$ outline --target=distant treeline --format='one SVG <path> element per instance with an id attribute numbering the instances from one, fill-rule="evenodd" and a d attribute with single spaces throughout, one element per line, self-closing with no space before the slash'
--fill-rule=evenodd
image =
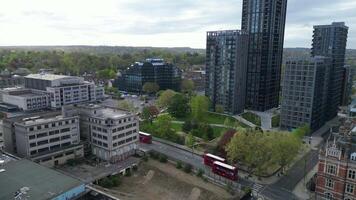
<path id="1" fill-rule="evenodd" d="M 194 65 L 205 65 L 205 49 L 179 48 L 165 48 L 143 47 L 130 47 L 108 46 L 26 46 L 24 47 L 20 46 L 18 47 L 0 47 L 0 70 L 6 69 L 13 71 L 19 68 L 27 68 L 33 72 L 37 72 L 40 68 L 50 68 L 55 69 L 57 73 L 76 75 L 87 73 L 100 73 L 104 78 L 113 77 L 117 70 L 122 70 L 127 68 L 133 63 L 137 61 L 142 61 L 147 58 L 162 58 L 169 62 L 176 64 L 180 68 L 185 69 Z M 306 48 L 285 48 L 283 58 L 285 60 L 295 57 L 310 57 L 310 50 Z M 348 50 L 346 57 L 347 63 L 356 67 L 356 50 Z"/>

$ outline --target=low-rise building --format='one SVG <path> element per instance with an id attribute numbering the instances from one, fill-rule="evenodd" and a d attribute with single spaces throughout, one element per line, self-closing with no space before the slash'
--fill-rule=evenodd
<path id="1" fill-rule="evenodd" d="M 21 157 L 27 158 L 48 166 L 53 166 L 66 163 L 67 160 L 77 158 L 83 157 L 83 146 L 80 142 L 79 116 L 66 116 L 59 112 L 44 112 L 42 113 L 36 113 L 5 119 L 3 121 L 5 145 L 5 150 Z"/>
<path id="2" fill-rule="evenodd" d="M 351 118 L 343 118 L 341 123 L 342 125 L 334 132 L 332 134 L 324 149 L 319 154 L 319 158 L 316 185 L 316 199 L 349 200 L 356 199 L 356 120 Z"/>
<path id="3" fill-rule="evenodd" d="M 19 159 L 11 155 L 0 152 L 0 199 L 8 200 L 12 199 L 19 200 L 50 200 L 79 199 L 86 191 L 85 184 L 78 180 L 38 164 L 25 159 Z"/>
<path id="4" fill-rule="evenodd" d="M 31 111 L 36 110 L 45 109 L 50 107 L 50 97 L 49 93 L 40 90 L 36 90 L 23 88 L 16 87 L 18 88 L 7 88 L 0 91 L 1 95 L 1 98 L 2 102 L 16 106 L 20 109 L 24 111 Z"/>

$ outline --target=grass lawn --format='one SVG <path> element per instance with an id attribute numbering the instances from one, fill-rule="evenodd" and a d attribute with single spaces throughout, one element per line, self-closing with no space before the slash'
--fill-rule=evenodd
<path id="1" fill-rule="evenodd" d="M 261 118 L 257 115 L 253 113 L 249 112 L 246 112 L 241 115 L 244 119 L 245 119 L 258 126 L 261 126 Z"/>
<path id="2" fill-rule="evenodd" d="M 177 123 L 172 123 L 172 129 L 173 129 L 177 132 L 182 131 L 182 128 L 183 124 Z"/>
<path id="3" fill-rule="evenodd" d="M 224 132 L 228 129 L 227 128 L 217 127 L 212 126 L 212 127 L 214 131 L 214 136 L 215 138 L 220 137 L 223 133 Z"/>
<path id="4" fill-rule="evenodd" d="M 272 117 L 272 127 L 279 127 L 280 123 L 280 115 L 276 115 Z"/>
<path id="5" fill-rule="evenodd" d="M 222 114 L 207 112 L 205 116 L 205 118 L 203 122 L 209 124 L 221 124 L 223 125 L 227 117 L 230 121 L 235 123 L 236 122 L 242 127 L 247 128 L 248 126 L 238 121 L 233 117 L 231 116 L 227 116 Z M 176 118 L 175 120 L 179 121 L 183 121 L 183 122 L 187 120 L 191 119 L 191 116 L 188 116 L 184 118 Z"/>

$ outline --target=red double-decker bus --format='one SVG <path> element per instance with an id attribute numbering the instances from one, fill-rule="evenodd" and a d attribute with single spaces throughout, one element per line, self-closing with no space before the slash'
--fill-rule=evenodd
<path id="1" fill-rule="evenodd" d="M 152 142 L 152 138 L 151 134 L 150 134 L 143 132 L 140 131 L 139 134 L 139 141 L 142 143 L 151 144 Z"/>
<path id="2" fill-rule="evenodd" d="M 229 179 L 235 181 L 237 180 L 238 176 L 238 172 L 237 167 L 229 165 L 228 164 L 217 161 L 216 160 L 213 164 L 212 170 L 213 172 L 214 173 Z"/>
<path id="3" fill-rule="evenodd" d="M 213 167 L 213 163 L 216 161 L 222 162 L 222 163 L 226 161 L 224 158 L 208 153 L 207 153 L 205 154 L 204 155 L 204 164 L 209 166 L 212 167 Z"/>

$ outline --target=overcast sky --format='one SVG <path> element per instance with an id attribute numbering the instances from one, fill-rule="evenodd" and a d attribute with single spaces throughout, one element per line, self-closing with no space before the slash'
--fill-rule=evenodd
<path id="1" fill-rule="evenodd" d="M 0 0 L 0 45 L 98 45 L 176 47 L 184 47 L 205 48 L 206 30 L 240 29 L 242 0 Z M 285 47 L 311 47 L 312 26 L 316 24 L 328 24 L 334 21 L 345 21 L 350 28 L 349 33 L 348 48 L 356 48 L 356 0 L 288 0 L 288 5 L 285 42 Z"/>

